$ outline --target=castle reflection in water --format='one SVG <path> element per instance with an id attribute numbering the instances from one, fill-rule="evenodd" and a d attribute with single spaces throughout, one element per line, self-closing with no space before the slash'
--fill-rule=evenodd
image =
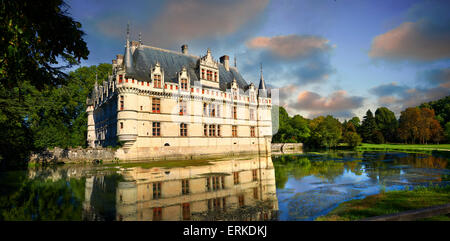
<path id="1" fill-rule="evenodd" d="M 148 168 L 136 167 L 126 169 L 122 168 L 113 175 L 94 175 L 86 178 L 85 189 L 85 197 L 83 205 L 83 220 L 154 221 L 203 220 L 276 220 L 278 212 L 278 202 L 276 197 L 275 174 L 271 156 L 253 156 L 255 157 L 231 159 L 210 162 L 209 165 L 167 168 L 158 167 Z"/>

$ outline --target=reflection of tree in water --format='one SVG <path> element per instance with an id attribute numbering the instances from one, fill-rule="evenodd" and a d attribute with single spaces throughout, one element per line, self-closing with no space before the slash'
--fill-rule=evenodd
<path id="1" fill-rule="evenodd" d="M 116 216 L 116 192 L 119 181 L 123 181 L 123 176 L 119 174 L 114 173 L 109 175 L 101 176 L 96 176 L 92 177 L 92 184 L 90 183 L 92 190 L 89 197 L 85 197 L 88 199 L 83 214 L 83 220 L 104 220 L 108 221 L 115 220 Z"/>
<path id="2" fill-rule="evenodd" d="M 399 158 L 399 163 L 406 164 L 416 168 L 428 168 L 443 169 L 447 168 L 448 162 L 447 158 L 437 157 L 433 156 L 424 154 L 411 154 L 411 155 L 404 157 Z"/>
<path id="3" fill-rule="evenodd" d="M 424 154 L 398 153 L 372 152 L 355 153 L 347 152 L 330 152 L 330 153 L 319 155 L 282 156 L 274 157 L 273 161 L 275 168 L 276 182 L 277 188 L 283 189 L 290 175 L 297 179 L 312 175 L 326 180 L 332 183 L 336 177 L 341 176 L 344 170 L 349 170 L 356 175 L 361 175 L 364 173 L 375 183 L 396 183 L 405 178 L 414 182 L 418 182 L 441 181 L 441 178 L 446 176 L 432 170 L 425 170 L 426 168 L 437 169 L 445 169 L 449 163 L 445 158 L 432 156 Z M 419 173 L 414 173 L 411 168 L 422 169 L 414 171 Z M 401 175 L 402 171 L 406 172 Z"/>
<path id="4" fill-rule="evenodd" d="M 379 183 L 387 183 L 385 184 L 404 182 L 399 179 L 404 179 L 411 183 L 416 183 L 420 184 L 432 181 L 442 182 L 443 173 L 434 169 L 445 169 L 448 162 L 446 159 L 425 154 L 409 153 L 371 153 L 369 160 L 366 164 L 366 172 L 369 177 Z"/>
<path id="5" fill-rule="evenodd" d="M 9 187 L 16 191 L 10 192 L 6 195 L 2 192 L 0 199 L 0 220 L 82 220 L 82 203 L 84 199 L 85 178 L 78 179 L 72 178 L 67 180 L 61 179 L 54 181 L 48 179 L 44 180 L 40 178 L 32 179 L 25 178 L 19 183 Z"/>
<path id="6" fill-rule="evenodd" d="M 275 171 L 276 182 L 277 188 L 283 188 L 288 179 L 288 176 L 291 175 L 296 179 L 300 179 L 306 176 L 313 175 L 320 178 L 325 179 L 330 182 L 333 182 L 335 178 L 343 174 L 345 167 L 345 162 L 337 162 L 333 160 L 319 160 L 311 161 L 308 156 L 281 156 L 279 157 L 275 157 L 273 160 Z"/>

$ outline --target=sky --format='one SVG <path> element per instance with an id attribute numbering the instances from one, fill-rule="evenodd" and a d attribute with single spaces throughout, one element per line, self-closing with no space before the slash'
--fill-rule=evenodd
<path id="1" fill-rule="evenodd" d="M 208 47 L 217 61 L 221 55 L 229 55 L 231 64 L 236 57 L 237 67 L 247 82 L 259 83 L 261 63 L 266 85 L 279 90 L 279 103 L 292 115 L 299 114 L 307 118 L 314 118 L 320 115 L 332 115 L 342 120 L 357 116 L 362 118 L 369 108 L 373 113 L 380 106 L 388 107 L 398 116 L 403 109 L 450 95 L 450 13 L 450 1 L 388 0 L 168 0 L 137 1 L 97 0 L 68 0 L 68 13 L 77 21 L 81 23 L 90 52 L 89 58 L 82 62 L 82 66 L 110 63 L 115 56 L 124 52 L 127 23 L 130 23 L 132 41 L 138 39 L 141 32 L 143 44 L 177 51 L 181 51 L 181 44 L 188 44 L 190 54 L 204 56 Z"/>

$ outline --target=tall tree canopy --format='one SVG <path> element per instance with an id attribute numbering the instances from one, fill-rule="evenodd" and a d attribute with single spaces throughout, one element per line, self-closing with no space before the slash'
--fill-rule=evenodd
<path id="1" fill-rule="evenodd" d="M 277 108 L 272 108 L 272 112 L 277 111 L 278 108 L 279 113 L 278 118 L 279 116 L 278 122 L 276 119 L 272 118 L 273 125 L 279 123 L 279 128 L 272 138 L 272 142 L 276 143 L 295 142 L 293 143 L 304 142 L 310 135 L 310 130 L 308 126 L 308 120 L 299 115 L 295 115 L 295 116 L 291 118 L 283 107 Z M 272 117 L 278 117 L 273 113 L 272 113 Z"/>
<path id="2" fill-rule="evenodd" d="M 370 109 L 369 109 L 364 117 L 360 128 L 361 134 L 361 136 L 364 142 L 373 143 L 375 138 L 374 137 L 374 133 L 377 129 L 377 127 L 375 119 Z"/>
<path id="3" fill-rule="evenodd" d="M 438 142 L 442 140 L 444 135 L 443 130 L 439 123 L 436 119 L 434 111 L 430 109 L 426 108 L 411 107 L 401 112 L 399 123 L 398 134 L 399 138 L 405 142 L 411 141 L 411 143 L 416 143 L 417 140 L 421 143 L 426 143 L 429 141 Z"/>
<path id="4" fill-rule="evenodd" d="M 387 108 L 385 107 L 379 107 L 375 112 L 375 121 L 378 129 L 381 133 L 386 141 L 393 142 L 395 142 L 396 138 L 396 131 L 398 127 L 398 123 L 394 113 Z"/>
<path id="5" fill-rule="evenodd" d="M 314 119 L 310 122 L 310 128 L 312 133 L 310 143 L 311 141 L 312 145 L 329 148 L 337 146 L 338 142 L 342 135 L 342 126 L 340 122 L 336 119 L 329 115 L 325 117 L 321 116 Z"/>
<path id="6" fill-rule="evenodd" d="M 349 122 L 344 122 L 343 127 L 343 133 L 342 135 L 344 143 L 346 143 L 351 147 L 355 147 L 359 145 L 362 141 L 362 139 L 357 132 L 357 131 L 352 121 L 347 121 Z"/>
<path id="7" fill-rule="evenodd" d="M 80 146 L 86 146 L 87 124 L 86 99 L 93 88 L 96 80 L 105 80 L 111 71 L 111 64 L 104 63 L 97 66 L 81 67 L 69 73 L 67 85 L 44 92 L 42 101 L 47 103 L 38 109 L 35 119 L 33 118 L 32 128 L 34 135 L 34 147 L 39 148 L 53 147 L 57 146 L 62 148 Z"/>
<path id="8" fill-rule="evenodd" d="M 47 1 L 1 1 L 0 14 L 0 123 L 4 131 L 0 132 L 0 167 L 7 167 L 16 164 L 24 164 L 24 160 L 34 148 L 32 127 L 34 119 L 38 116 L 38 110 L 44 107 L 48 102 L 44 100 L 46 94 L 54 88 L 66 84 L 67 76 L 64 72 L 65 68 L 78 63 L 81 58 L 86 59 L 89 53 L 85 42 L 82 37 L 84 33 L 80 30 L 81 24 L 73 20 L 67 13 L 68 6 L 61 0 L 51 0 Z"/>
<path id="9" fill-rule="evenodd" d="M 356 130 L 357 131 L 359 130 L 361 123 L 360 118 L 355 116 L 356 117 L 354 117 L 347 122 L 351 122 Z"/>
<path id="10" fill-rule="evenodd" d="M 447 124 L 446 123 L 450 122 L 450 95 L 435 101 L 427 102 L 429 103 L 424 103 L 419 106 L 421 108 L 427 108 L 432 109 L 435 111 L 436 119 L 440 122 L 441 126 L 445 126 Z"/>

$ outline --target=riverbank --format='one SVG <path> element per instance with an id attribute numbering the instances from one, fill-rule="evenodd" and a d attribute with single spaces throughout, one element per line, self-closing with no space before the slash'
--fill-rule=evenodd
<path id="1" fill-rule="evenodd" d="M 430 154 L 436 152 L 437 152 L 450 155 L 450 144 L 373 144 L 363 143 L 355 149 L 359 151 L 377 150 L 382 151 L 395 151 L 412 152 L 425 153 Z"/>
<path id="2" fill-rule="evenodd" d="M 328 214 L 317 218 L 316 221 L 354 221 L 366 218 L 396 213 L 411 210 L 419 209 L 437 205 L 441 205 L 450 203 L 450 186 L 438 187 L 440 186 L 432 186 L 430 187 L 418 187 L 412 190 L 407 190 L 383 192 L 378 194 L 369 196 L 363 199 L 353 200 L 342 203 L 335 209 Z M 450 221 L 450 214 L 437 216 L 425 220 Z"/>

